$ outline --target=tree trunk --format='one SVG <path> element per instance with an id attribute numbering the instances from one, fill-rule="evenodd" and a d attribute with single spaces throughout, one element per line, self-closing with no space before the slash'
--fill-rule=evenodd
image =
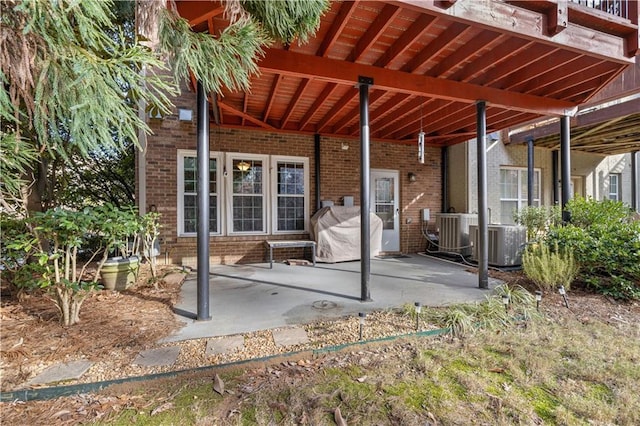
<path id="1" fill-rule="evenodd" d="M 60 321 L 62 325 L 67 326 L 71 325 L 70 308 L 71 297 L 70 296 L 70 290 L 66 288 L 60 284 L 56 284 L 56 292 L 57 298 L 56 303 L 58 306 L 61 316 Z"/>

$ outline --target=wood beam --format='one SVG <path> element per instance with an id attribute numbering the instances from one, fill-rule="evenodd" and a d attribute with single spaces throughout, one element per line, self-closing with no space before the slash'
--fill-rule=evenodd
<path id="1" fill-rule="evenodd" d="M 319 56 L 325 56 L 326 54 L 335 43 L 342 32 L 348 21 L 355 10 L 360 0 L 356 0 L 354 1 L 346 1 L 341 4 L 340 9 L 329 30 L 322 41 L 322 42 L 316 53 Z"/>
<path id="2" fill-rule="evenodd" d="M 216 5 L 209 1 L 192 1 L 187 2 L 176 2 L 177 11 L 179 15 L 188 21 L 190 26 L 194 26 L 202 23 L 216 16 L 222 15 L 224 12 L 224 6 Z"/>
<path id="3" fill-rule="evenodd" d="M 582 127 L 601 123 L 623 115 L 629 115 L 640 111 L 640 97 L 632 100 L 584 113 L 580 113 L 574 117 L 574 121 L 571 127 Z M 527 137 L 532 137 L 536 140 L 558 133 L 558 123 L 554 122 L 546 125 L 520 131 L 511 135 L 509 139 L 509 143 L 524 143 Z"/>
<path id="4" fill-rule="evenodd" d="M 575 143 L 579 143 L 579 141 L 590 135 L 600 132 L 601 130 L 610 128 L 612 125 L 625 119 L 627 117 L 623 116 L 622 117 L 618 117 L 605 122 L 595 126 L 581 133 L 571 137 L 571 141 L 572 145 Z M 625 131 L 626 133 L 626 128 Z"/>
<path id="5" fill-rule="evenodd" d="M 543 93 L 548 96 L 555 96 L 561 92 L 586 81 L 612 73 L 614 70 L 610 69 L 613 64 L 601 63 L 590 63 L 587 61 L 576 61 L 576 65 L 571 67 L 572 72 L 566 72 L 563 76 L 563 80 L 554 80 L 548 76 L 544 76 L 533 82 L 522 90 L 538 95 Z"/>
<path id="6" fill-rule="evenodd" d="M 341 118 L 337 123 L 333 125 L 333 132 L 338 132 L 348 125 L 352 121 L 358 117 L 360 112 L 359 109 L 359 104 Z M 383 96 L 387 93 L 383 90 L 375 90 L 375 88 L 370 97 L 370 104 L 372 105 Z M 338 102 L 337 106 L 340 107 L 347 99 L 348 94 L 344 94 L 346 95 Z M 347 103 L 349 103 L 355 97 L 354 95 Z M 346 107 L 347 105 L 343 105 Z"/>
<path id="7" fill-rule="evenodd" d="M 334 20 L 331 27 L 325 36 L 316 54 L 317 56 L 324 57 L 335 43 L 342 32 L 348 21 L 358 5 L 359 0 L 355 0 L 342 3 L 338 12 L 337 16 Z M 280 128 L 284 129 L 288 122 L 295 108 L 299 102 L 304 92 L 311 82 L 311 78 L 304 78 L 293 96 L 281 120 L 281 124 Z"/>
<path id="8" fill-rule="evenodd" d="M 272 86 L 266 103 L 262 120 L 265 122 L 267 121 L 279 86 L 284 77 L 281 75 L 276 75 L 272 84 Z"/>
<path id="9" fill-rule="evenodd" d="M 322 132 L 326 127 L 331 120 L 342 112 L 347 106 L 359 93 L 355 86 L 348 90 L 331 108 L 319 121 L 317 125 L 317 132 Z M 374 98 L 375 94 L 374 92 L 370 98 Z"/>
<path id="10" fill-rule="evenodd" d="M 525 9 L 500 1 L 459 0 L 448 9 L 442 9 L 432 0 L 394 0 L 390 3 L 398 4 L 419 12 L 434 13 L 439 16 L 445 16 L 452 20 L 471 25 L 477 25 L 490 30 L 501 32 L 508 32 L 514 36 L 536 41 L 556 47 L 560 45 L 580 53 L 588 52 L 593 56 L 622 63 L 634 63 L 634 56 L 629 58 L 624 38 L 615 35 L 599 33 L 595 39 L 592 29 L 573 24 L 570 19 L 566 29 L 552 37 L 546 34 L 547 30 L 546 25 L 540 25 L 542 13 Z"/>
<path id="11" fill-rule="evenodd" d="M 423 34 L 428 31 L 436 20 L 434 16 L 423 14 L 421 14 L 411 25 L 389 48 L 385 50 L 384 54 L 375 62 L 374 66 L 385 67 L 392 61 L 411 47 L 412 44 Z"/>
<path id="12" fill-rule="evenodd" d="M 489 44 L 497 38 L 500 34 L 487 30 L 481 32 L 474 37 L 470 41 L 443 60 L 437 65 L 428 70 L 425 75 L 436 77 L 441 76 L 463 63 L 470 57 L 476 54 L 484 47 Z"/>
<path id="13" fill-rule="evenodd" d="M 536 60 L 542 60 L 556 53 L 558 49 L 548 49 L 545 45 L 534 45 L 527 49 L 511 54 L 506 54 L 504 59 L 499 67 L 497 66 L 493 68 L 488 72 L 470 81 L 472 84 L 489 85 L 496 85 L 500 80 L 505 78 L 514 73 L 526 68 L 533 58 Z"/>
<path id="14" fill-rule="evenodd" d="M 401 70 L 405 72 L 413 72 L 423 65 L 425 63 L 448 47 L 458 37 L 471 28 L 469 25 L 458 23 L 453 23 L 435 39 L 410 60 Z"/>
<path id="15" fill-rule="evenodd" d="M 391 24 L 401 10 L 398 6 L 386 4 L 366 31 L 364 35 L 358 40 L 348 59 L 351 62 L 357 62 L 360 58 L 377 40 L 380 36 Z"/>
<path id="16" fill-rule="evenodd" d="M 275 127 L 272 126 L 265 122 L 255 118 L 252 116 L 246 113 L 236 109 L 229 105 L 221 101 L 218 101 L 218 105 L 220 108 L 240 117 L 243 119 L 242 125 L 244 126 L 244 120 L 251 122 L 263 128 L 271 130 L 275 130 Z"/>
<path id="17" fill-rule="evenodd" d="M 300 77 L 314 78 L 340 84 L 353 85 L 362 74 L 374 79 L 376 88 L 421 96 L 428 96 L 467 103 L 475 103 L 479 98 L 493 105 L 515 110 L 547 115 L 573 115 L 577 107 L 574 103 L 476 85 L 380 68 L 368 65 L 356 64 L 333 59 L 307 55 L 276 49 L 266 49 L 265 56 L 258 64 L 262 70 Z"/>
<path id="18" fill-rule="evenodd" d="M 535 86 L 535 89 L 539 87 L 541 77 L 548 78 L 556 74 L 549 72 L 568 65 L 573 64 L 567 67 L 574 70 L 581 69 L 582 65 L 587 66 L 593 64 L 594 59 L 582 56 L 576 56 L 574 52 L 560 51 L 548 58 L 533 62 L 516 72 L 498 81 L 498 85 L 501 87 L 527 92 L 524 88 L 527 84 L 527 82 L 532 81 L 531 85 Z M 563 79 L 567 76 L 563 74 L 559 77 Z"/>
<path id="19" fill-rule="evenodd" d="M 337 89 L 338 85 L 337 83 L 328 83 L 325 87 L 320 95 L 319 95 L 298 124 L 298 129 L 301 130 L 305 127 L 317 112 L 320 106 L 325 103 L 327 98 Z"/>
<path id="20" fill-rule="evenodd" d="M 311 82 L 311 78 L 303 78 L 287 107 L 287 109 L 284 114 L 281 120 L 281 124 L 280 128 L 284 129 L 290 118 L 295 108 L 299 102 L 303 93 Z"/>
<path id="21" fill-rule="evenodd" d="M 525 40 L 514 38 L 509 38 L 498 46 L 491 54 L 483 55 L 466 65 L 460 70 L 451 75 L 449 78 L 456 81 L 468 82 L 482 74 L 491 66 L 500 66 L 512 56 L 529 48 L 533 44 Z M 500 39 L 507 38 L 503 34 Z"/>

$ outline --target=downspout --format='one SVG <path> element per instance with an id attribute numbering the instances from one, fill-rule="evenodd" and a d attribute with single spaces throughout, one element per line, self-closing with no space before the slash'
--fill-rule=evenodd
<path id="1" fill-rule="evenodd" d="M 315 154 L 314 158 L 315 164 L 315 178 L 316 200 L 316 212 L 321 208 L 321 180 L 320 176 L 321 170 L 321 165 L 320 163 L 321 159 L 321 155 L 320 134 L 314 134 L 314 140 Z"/>
<path id="2" fill-rule="evenodd" d="M 559 151 L 555 150 L 551 152 L 552 158 L 551 157 L 552 164 L 551 168 L 553 185 L 552 188 L 553 206 L 558 205 L 559 201 L 558 186 L 558 152 Z"/>
<path id="3" fill-rule="evenodd" d="M 527 206 L 533 206 L 534 177 L 534 142 L 533 137 L 528 137 L 527 140 L 527 197 Z"/>
<path id="4" fill-rule="evenodd" d="M 448 146 L 441 147 L 441 191 L 442 195 L 441 206 L 441 211 L 444 213 L 448 212 L 449 207 L 448 192 L 448 188 L 449 184 L 448 179 Z"/>
<path id="5" fill-rule="evenodd" d="M 637 159 L 639 151 L 632 151 L 631 154 L 631 205 L 634 211 L 640 211 L 638 203 L 638 168 Z"/>

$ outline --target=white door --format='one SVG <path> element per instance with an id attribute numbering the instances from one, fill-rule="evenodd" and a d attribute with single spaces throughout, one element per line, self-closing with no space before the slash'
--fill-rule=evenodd
<path id="1" fill-rule="evenodd" d="M 370 210 L 383 220 L 382 242 L 381 249 L 384 252 L 396 252 L 400 250 L 399 195 L 399 186 L 398 171 L 392 170 L 371 170 Z"/>

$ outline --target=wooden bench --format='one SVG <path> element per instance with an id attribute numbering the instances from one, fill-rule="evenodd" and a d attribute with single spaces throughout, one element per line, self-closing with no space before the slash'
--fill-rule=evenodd
<path id="1" fill-rule="evenodd" d="M 302 248 L 311 247 L 312 253 L 312 258 L 313 266 L 317 265 L 316 264 L 315 253 L 316 255 L 316 242 L 308 240 L 274 240 L 270 241 L 266 240 L 265 243 L 269 250 L 269 254 L 270 270 L 273 266 L 273 248 Z"/>

